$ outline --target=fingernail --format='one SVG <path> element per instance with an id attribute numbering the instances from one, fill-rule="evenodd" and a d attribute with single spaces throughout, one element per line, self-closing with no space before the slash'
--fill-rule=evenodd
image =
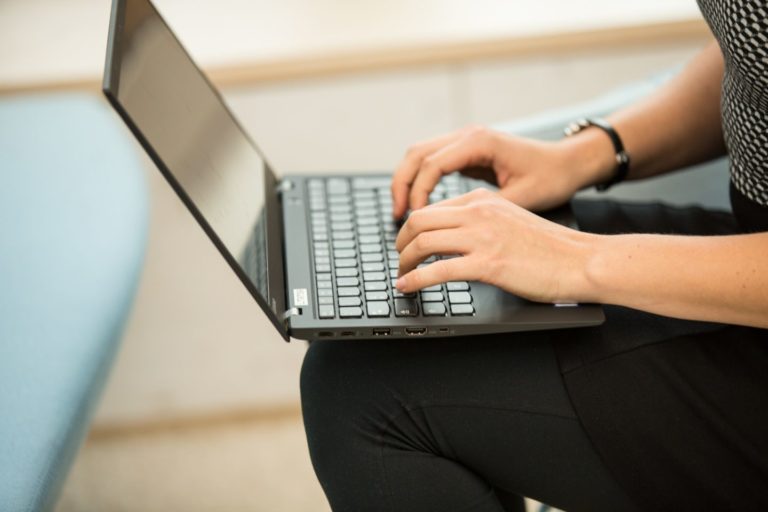
<path id="1" fill-rule="evenodd" d="M 400 291 L 404 291 L 406 284 L 406 280 L 405 276 L 398 278 L 395 284 L 396 288 Z"/>

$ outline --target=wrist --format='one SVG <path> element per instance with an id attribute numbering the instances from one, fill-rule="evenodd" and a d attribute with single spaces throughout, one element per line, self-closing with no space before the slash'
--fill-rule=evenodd
<path id="1" fill-rule="evenodd" d="M 559 302 L 602 303 L 606 303 L 606 298 L 603 287 L 606 262 L 604 256 L 607 250 L 606 245 L 611 243 L 611 236 L 574 231 L 572 239 L 574 246 L 574 258 L 572 262 L 570 275 L 565 279 L 559 298 Z"/>
<path id="2" fill-rule="evenodd" d="M 607 182 L 614 174 L 616 167 L 616 157 L 614 148 L 609 136 L 601 130 L 595 129 L 586 130 L 574 137 L 566 137 L 558 142 L 562 163 L 573 178 L 575 187 L 578 190 L 598 184 Z"/>

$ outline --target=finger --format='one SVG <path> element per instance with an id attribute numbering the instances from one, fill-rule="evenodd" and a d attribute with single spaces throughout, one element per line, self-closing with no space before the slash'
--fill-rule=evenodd
<path id="1" fill-rule="evenodd" d="M 478 276 L 477 264 L 472 257 L 465 256 L 447 259 L 442 259 L 423 267 L 415 269 L 400 277 L 396 282 L 396 286 L 398 290 L 404 293 L 414 292 L 433 285 L 449 281 L 477 280 Z"/>
<path id="2" fill-rule="evenodd" d="M 407 209 L 407 199 L 411 184 L 414 180 L 424 158 L 435 151 L 444 146 L 463 136 L 463 131 L 457 131 L 445 135 L 439 136 L 414 146 L 407 152 L 405 157 L 398 167 L 393 175 L 391 187 L 393 202 L 393 216 L 397 219 L 402 218 Z"/>
<path id="3" fill-rule="evenodd" d="M 421 166 L 410 189 L 409 202 L 412 209 L 419 209 L 427 205 L 429 195 L 443 175 L 468 167 L 481 166 L 488 166 L 491 162 L 491 138 L 484 132 L 473 132 L 473 133 L 449 144 L 423 159 Z"/>
<path id="4" fill-rule="evenodd" d="M 465 206 L 471 203 L 479 200 L 488 199 L 497 196 L 498 194 L 490 190 L 481 187 L 456 197 L 446 199 L 428 206 L 418 211 L 430 211 L 438 209 Z"/>
<path id="5" fill-rule="evenodd" d="M 458 208 L 441 208 L 439 209 L 428 209 L 412 212 L 405 224 L 401 228 L 397 238 L 395 246 L 397 251 L 402 251 L 415 237 L 421 233 L 434 230 L 455 228 L 462 225 L 464 220 L 464 213 Z"/>
<path id="6" fill-rule="evenodd" d="M 466 254 L 469 250 L 466 234 L 461 232 L 464 230 L 453 228 L 455 229 L 445 229 L 423 232 L 418 235 L 400 252 L 399 259 L 399 275 L 401 276 L 411 271 L 427 258 L 433 255 L 460 254 Z"/>

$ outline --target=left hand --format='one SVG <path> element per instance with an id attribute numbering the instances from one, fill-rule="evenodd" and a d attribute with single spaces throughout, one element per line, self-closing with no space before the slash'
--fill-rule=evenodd
<path id="1" fill-rule="evenodd" d="M 456 198 L 440 202 L 412 212 L 397 238 L 396 247 L 400 254 L 398 289 L 403 292 L 413 292 L 432 285 L 449 281 L 480 281 L 494 285 L 519 296 L 538 302 L 589 302 L 588 284 L 585 276 L 595 235 L 579 232 L 544 219 L 485 189 L 479 189 Z M 452 255 L 461 255 L 450 259 L 442 259 L 421 268 L 416 267 L 431 255 Z"/>

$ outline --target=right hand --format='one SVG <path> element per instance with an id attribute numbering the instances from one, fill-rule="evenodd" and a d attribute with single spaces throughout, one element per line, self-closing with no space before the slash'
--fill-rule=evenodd
<path id="1" fill-rule="evenodd" d="M 595 139 L 599 151 L 580 151 L 576 145 L 594 139 L 586 134 L 556 142 L 543 142 L 514 136 L 482 127 L 470 127 L 411 146 L 392 179 L 393 216 L 399 220 L 409 209 L 416 210 L 428 205 L 428 197 L 443 175 L 458 171 L 476 177 L 481 177 L 497 185 L 503 197 L 528 210 L 537 211 L 553 208 L 566 202 L 581 188 L 597 181 L 603 167 L 611 167 L 611 162 L 588 161 L 580 156 L 595 154 L 612 158 L 612 147 L 607 137 Z"/>

